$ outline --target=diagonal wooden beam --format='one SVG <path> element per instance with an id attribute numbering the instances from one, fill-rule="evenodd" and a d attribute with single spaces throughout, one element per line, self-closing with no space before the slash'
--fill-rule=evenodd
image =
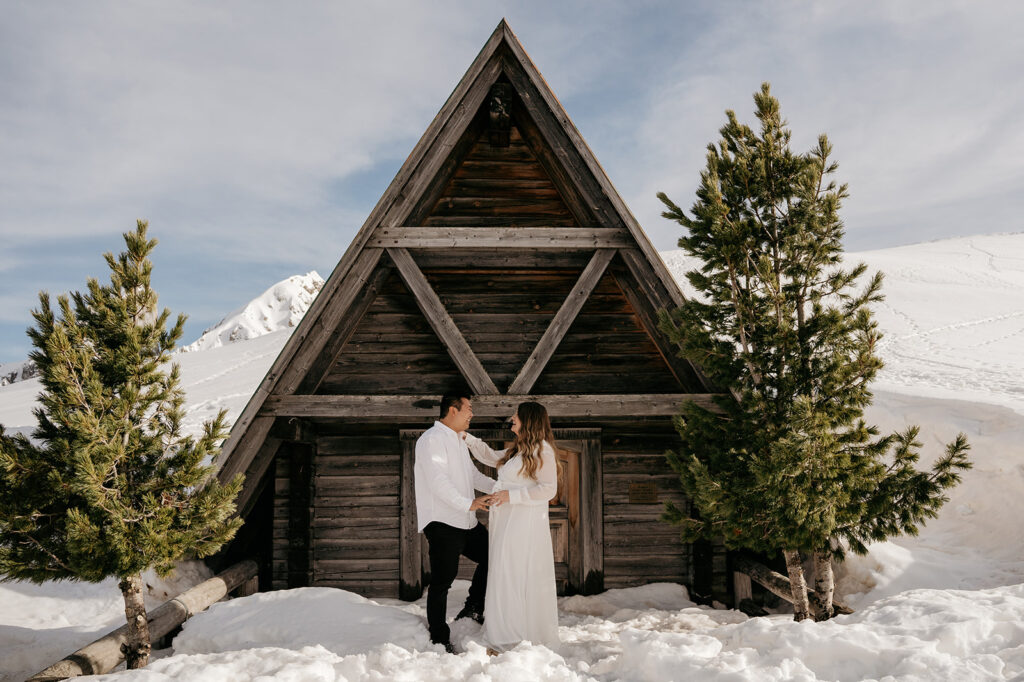
<path id="1" fill-rule="evenodd" d="M 474 393 L 490 395 L 499 393 L 497 388 L 477 358 L 436 294 L 408 251 L 403 248 L 389 248 L 387 251 L 403 280 L 413 295 L 419 307 Z"/>
<path id="2" fill-rule="evenodd" d="M 619 286 L 627 300 L 639 318 L 644 329 L 678 383 L 686 390 L 698 392 L 707 390 L 688 361 L 678 356 L 678 350 L 661 329 L 657 310 L 645 295 L 641 286 L 627 271 L 613 273 Z"/>
<path id="3" fill-rule="evenodd" d="M 632 305 L 641 316 L 650 336 L 672 368 L 678 379 L 683 379 L 683 375 L 692 374 L 699 383 L 699 388 L 711 392 L 716 389 L 697 365 L 678 357 L 677 350 L 659 330 L 657 310 L 666 309 L 670 310 L 682 304 L 683 298 L 677 287 L 674 291 L 665 291 L 664 287 L 660 287 L 654 264 L 645 258 L 641 252 L 633 249 L 620 249 L 619 254 L 627 267 L 627 271 L 640 289 L 635 292 L 630 292 L 631 287 L 621 287 Z"/>
<path id="4" fill-rule="evenodd" d="M 600 249 L 595 253 L 531 354 L 508 389 L 508 394 L 528 394 L 531 389 L 603 274 L 616 251 Z"/>
<path id="5" fill-rule="evenodd" d="M 330 374 L 344 347 L 351 338 L 363 317 L 376 298 L 379 291 L 393 271 L 390 264 L 384 265 L 385 261 L 381 261 L 381 265 L 371 276 L 351 304 L 349 309 L 339 323 L 335 332 L 326 343 L 295 392 L 300 393 L 316 393 L 323 382 Z"/>

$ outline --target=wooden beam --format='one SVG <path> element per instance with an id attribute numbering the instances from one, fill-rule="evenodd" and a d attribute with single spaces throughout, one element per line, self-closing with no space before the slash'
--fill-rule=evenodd
<path id="1" fill-rule="evenodd" d="M 551 417 L 613 417 L 668 416 L 679 414 L 681 403 L 691 401 L 712 410 L 716 409 L 715 399 L 719 394 L 648 394 L 590 395 L 573 394 L 559 395 L 501 395 L 494 393 L 473 396 L 474 414 L 478 417 L 507 417 L 520 402 L 535 401 L 544 404 Z M 267 397 L 260 416 L 339 417 L 385 417 L 408 418 L 436 417 L 441 396 L 433 395 L 285 395 Z"/>
<path id="2" fill-rule="evenodd" d="M 508 390 L 510 394 L 528 394 L 605 271 L 615 253 L 611 250 L 597 250 L 554 317 L 545 332 L 511 384 Z"/>
<path id="3" fill-rule="evenodd" d="M 392 272 L 392 267 L 381 265 L 368 280 L 340 321 L 335 331 L 329 338 L 295 392 L 300 393 L 316 393 L 323 382 L 330 373 L 343 348 L 349 341 L 358 325 Z"/>
<path id="4" fill-rule="evenodd" d="M 657 310 L 664 309 L 670 310 L 682 305 L 683 299 L 678 287 L 666 290 L 654 271 L 655 265 L 646 259 L 642 253 L 634 249 L 621 249 L 619 253 L 628 270 L 629 274 L 639 287 L 641 296 L 653 309 L 653 319 L 657 318 Z M 710 381 L 700 368 L 690 362 L 677 357 L 674 348 L 664 346 L 664 340 L 653 339 L 661 352 L 675 372 L 680 369 L 679 363 L 686 363 L 690 372 L 696 379 L 704 391 L 715 390 Z M 635 303 L 631 297 L 630 304 L 640 312 L 645 308 L 643 302 Z M 682 379 L 677 372 L 677 379 Z"/>
<path id="5" fill-rule="evenodd" d="M 573 175 L 581 190 L 591 201 L 591 207 L 598 222 L 611 226 L 624 223 L 636 240 L 636 245 L 651 264 L 656 275 L 670 296 L 681 303 L 682 297 L 677 284 L 641 227 L 615 188 L 585 141 L 510 28 L 505 25 L 505 42 L 513 58 L 506 67 L 506 74 L 515 87 L 541 132 L 555 151 L 563 165 L 572 169 Z"/>
<path id="6" fill-rule="evenodd" d="M 243 486 L 236 501 L 236 505 L 239 517 L 246 518 L 255 506 L 263 486 L 263 480 L 277 453 L 283 441 L 268 434 L 259 444 L 244 474 Z M 262 431 L 261 425 L 264 419 L 273 424 L 275 418 L 259 416 L 254 423 L 252 430 Z"/>
<path id="7" fill-rule="evenodd" d="M 335 334 L 340 324 L 371 279 L 382 253 L 380 249 L 367 248 L 360 254 L 342 285 L 328 302 L 323 311 L 307 334 L 306 338 L 282 373 L 275 392 L 293 393 L 309 373 L 324 347 Z"/>
<path id="8" fill-rule="evenodd" d="M 207 608 L 258 575 L 258 566 L 255 561 L 245 560 L 167 601 L 147 614 L 150 637 L 154 642 L 179 627 L 186 620 Z M 112 670 L 124 660 L 123 648 L 128 644 L 127 625 L 123 625 L 29 678 L 30 682 L 50 682 L 85 675 L 103 674 Z"/>
<path id="9" fill-rule="evenodd" d="M 247 477 L 255 473 L 257 480 L 266 469 L 249 467 L 250 461 L 265 438 L 270 425 L 254 423 L 263 401 L 271 393 L 293 393 L 309 371 L 323 348 L 354 300 L 361 292 L 382 254 L 381 249 L 365 249 L 356 255 L 346 274 L 340 277 L 331 276 L 259 385 L 236 422 L 223 446 L 220 461 L 223 468 L 217 473 L 221 481 L 230 480 L 236 472 L 247 471 Z M 245 486 L 240 496 L 239 507 L 246 505 L 249 487 Z"/>
<path id="10" fill-rule="evenodd" d="M 615 228 L 585 227 L 382 227 L 376 229 L 368 242 L 368 246 L 384 248 L 508 248 L 512 249 L 533 248 L 563 249 L 568 248 L 592 248 L 605 249 L 626 248 L 634 245 L 634 241 L 627 231 Z"/>
<path id="11" fill-rule="evenodd" d="M 499 24 L 472 64 L 419 140 L 345 252 L 307 313 L 246 405 L 223 446 L 221 462 L 241 458 L 241 469 L 245 469 L 261 438 L 248 438 L 249 425 L 261 408 L 263 400 L 272 393 L 282 392 L 279 383 L 282 373 L 287 372 L 297 352 L 305 348 L 307 335 L 319 324 L 321 314 L 338 293 L 351 289 L 349 273 L 366 253 L 365 244 L 374 229 L 381 224 L 403 224 L 417 199 L 468 126 L 491 86 L 501 73 L 502 63 L 495 53 L 505 40 L 505 28 Z M 294 386 L 283 392 L 294 392 Z"/>
<path id="12" fill-rule="evenodd" d="M 415 299 L 418 305 L 474 393 L 482 394 L 497 394 L 498 390 L 459 330 L 408 251 L 403 248 L 389 248 L 388 253 Z"/>

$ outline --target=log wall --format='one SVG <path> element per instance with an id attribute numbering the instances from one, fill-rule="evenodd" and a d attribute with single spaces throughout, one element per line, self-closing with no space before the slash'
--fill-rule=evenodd
<path id="1" fill-rule="evenodd" d="M 319 426 L 314 449 L 283 446 L 276 459 L 274 489 L 273 589 L 307 585 L 339 587 L 368 596 L 399 597 L 401 512 L 401 428 L 415 427 L 409 424 L 348 424 L 337 421 Z M 600 428 L 600 467 L 591 467 L 599 473 L 604 495 L 599 502 L 591 499 L 590 508 L 598 507 L 601 513 L 603 589 L 659 582 L 692 583 L 691 549 L 680 542 L 677 530 L 660 521 L 664 501 L 687 504 L 662 453 L 679 443 L 668 419 L 639 422 L 615 421 L 555 426 Z M 652 502 L 630 502 L 631 484 L 655 485 L 657 500 Z M 306 470 L 301 462 L 315 449 L 311 467 Z M 460 577 L 470 577 L 472 566 L 466 563 Z M 304 532 L 300 525 L 304 513 L 310 527 Z M 581 503 L 587 504 L 587 491 L 580 489 Z"/>
<path id="2" fill-rule="evenodd" d="M 602 442 L 603 447 L 605 588 L 633 586 L 653 582 L 673 582 L 692 584 L 691 549 L 680 541 L 678 529 L 659 520 L 667 500 L 684 507 L 688 501 L 679 489 L 678 478 L 663 455 L 666 450 L 678 447 L 679 439 L 667 420 L 644 422 L 604 424 Z M 630 503 L 629 487 L 635 483 L 655 485 L 657 501 L 648 503 Z"/>
<path id="3" fill-rule="evenodd" d="M 400 465 L 401 448 L 396 428 L 360 425 L 317 437 L 317 452 L 313 525 L 313 584 L 346 589 L 368 596 L 396 597 L 399 573 Z"/>

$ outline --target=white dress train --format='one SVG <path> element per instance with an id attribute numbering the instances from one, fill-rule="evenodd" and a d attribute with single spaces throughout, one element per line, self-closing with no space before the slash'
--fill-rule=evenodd
<path id="1" fill-rule="evenodd" d="M 559 644 L 556 588 L 553 555 L 548 514 L 549 501 L 557 494 L 557 469 L 554 448 L 544 441 L 536 481 L 520 474 L 521 459 L 516 455 L 498 469 L 498 476 L 494 491 L 509 490 L 510 502 L 489 508 L 489 550 L 487 587 L 485 601 L 485 636 L 491 645 L 499 649 L 508 649 L 523 641 L 551 646 Z M 496 466 L 505 451 L 494 451 L 481 440 L 467 434 L 467 444 L 473 456 L 488 466 Z"/>

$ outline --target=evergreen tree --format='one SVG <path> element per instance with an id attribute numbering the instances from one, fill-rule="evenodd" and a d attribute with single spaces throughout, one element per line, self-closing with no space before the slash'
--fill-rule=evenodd
<path id="1" fill-rule="evenodd" d="M 733 398 L 719 401 L 717 412 L 687 403 L 677 424 L 683 443 L 680 453 L 668 455 L 697 514 L 690 515 L 670 505 L 665 518 L 680 525 L 686 539 L 723 538 L 729 548 L 784 554 L 791 583 L 797 621 L 811 615 L 802 565 L 804 555 L 813 554 L 818 568 L 814 604 L 819 619 L 832 616 L 831 559 L 841 559 L 845 546 L 864 553 L 866 542 L 917 531 L 917 524 L 934 515 L 945 501 L 944 491 L 959 481 L 959 472 L 968 468 L 966 437 L 959 435 L 929 473 L 917 470 L 917 429 L 882 437 L 862 417 L 872 399 L 869 385 L 883 364 L 874 352 L 880 336 L 869 305 L 881 301 L 882 273 L 875 273 L 860 290 L 856 288 L 867 266 L 843 267 L 842 256 L 843 225 L 838 212 L 848 189 L 831 179 L 837 169 L 824 134 L 810 152 L 797 155 L 790 150 L 790 133 L 767 83 L 754 95 L 759 132 L 739 122 L 730 110 L 718 144 L 710 144 L 691 218 L 662 192 L 658 195 L 667 208 L 663 215 L 688 229 L 678 244 L 704 264 L 686 277 L 699 294 L 661 320 L 684 356 L 699 364 L 714 384 L 732 389 Z"/>
<path id="2" fill-rule="evenodd" d="M 167 330 L 169 310 L 157 313 L 157 296 L 150 284 L 152 264 L 148 258 L 157 242 L 146 238 L 147 224 L 139 220 L 136 231 L 124 234 L 127 250 L 118 256 L 104 254 L 111 272 L 109 285 L 90 278 L 87 292 L 58 297 L 56 312 L 47 293 L 40 293 L 40 308 L 32 312 L 37 325 L 28 331 L 35 349 L 30 356 L 38 367 L 43 388 L 35 414 L 38 424 L 32 438 L 5 435 L 0 426 L 0 579 L 42 581 L 67 579 L 97 582 L 111 575 L 119 578 L 129 627 L 128 668 L 146 665 L 150 647 L 140 572 L 152 568 L 164 576 L 185 555 L 209 556 L 234 535 L 242 521 L 232 518 L 241 478 L 221 486 L 206 461 L 215 457 L 226 434 L 224 411 L 205 425 L 198 439 L 182 433 L 184 396 L 176 363 L 164 371 L 185 324 L 183 315 Z"/>

